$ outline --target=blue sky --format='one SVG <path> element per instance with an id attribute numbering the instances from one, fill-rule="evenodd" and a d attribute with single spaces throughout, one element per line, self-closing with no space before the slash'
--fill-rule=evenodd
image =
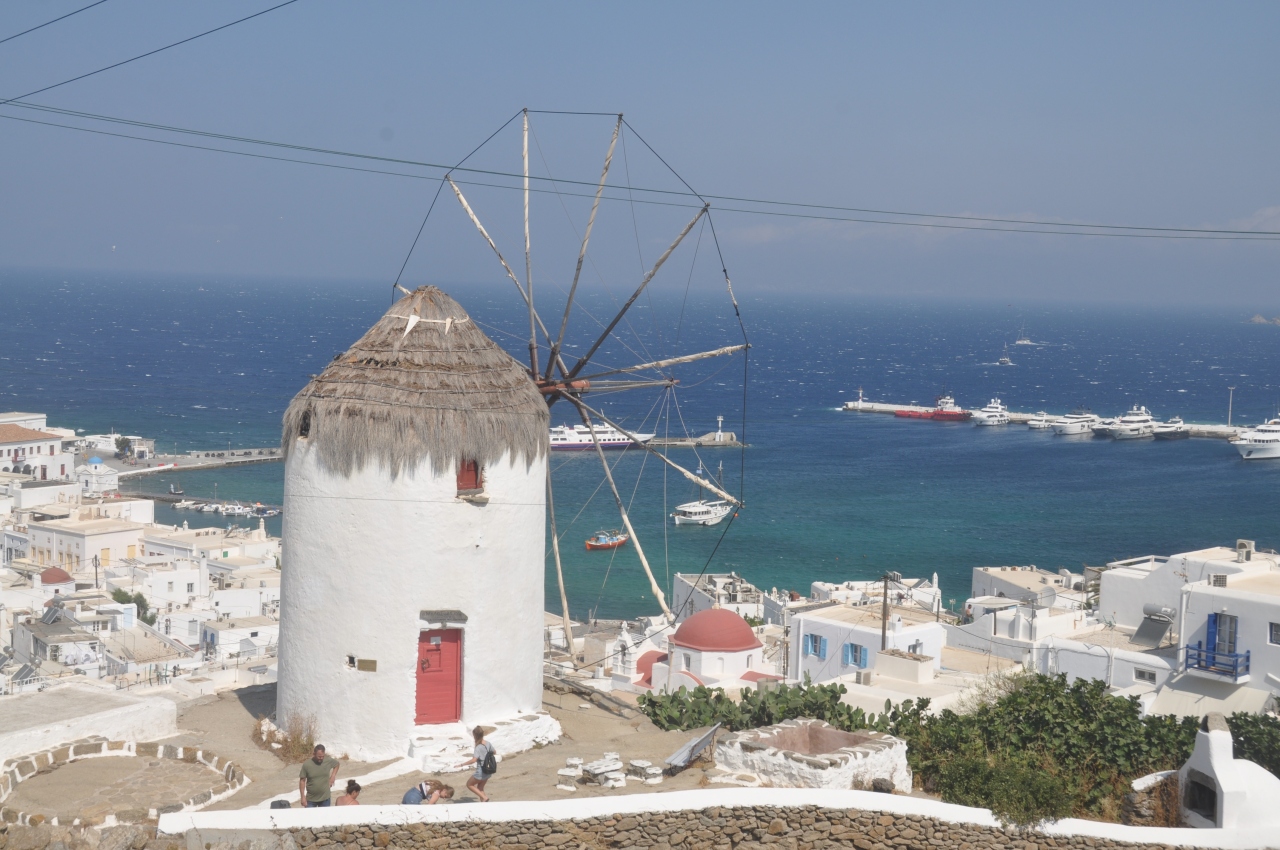
<path id="1" fill-rule="evenodd" d="M 1280 230 L 1279 5 L 1263 3 L 682 4 L 350 3 L 303 0 L 287 8 L 170 51 L 32 98 L 36 103 L 218 132 L 431 162 L 456 161 L 520 108 L 619 111 L 696 189 L 708 193 L 882 209 L 1078 222 Z M 0 264 L 8 268 L 119 275 L 179 274 L 390 282 L 399 269 L 437 184 L 173 148 L 1 120 Z M 979 298 L 1234 304 L 1273 315 L 1280 312 L 1280 243 L 1185 242 L 957 232 L 723 213 L 714 218 L 728 266 L 741 290 L 932 295 Z M 177 40 L 271 5 L 268 0 L 191 4 L 113 0 L 0 47 L 0 98 L 11 97 Z M 491 281 L 502 274 L 452 199 L 444 196 L 406 273 L 406 281 Z M 683 208 L 642 208 L 631 242 L 633 207 L 606 203 L 595 253 L 601 275 L 635 276 L 692 213 Z M 596 179 L 611 120 L 534 116 L 540 167 L 571 179 Z M 574 233 L 586 219 L 582 198 L 535 198 L 536 273 L 560 279 L 571 273 Z M 514 193 L 467 188 L 513 264 L 522 266 Z M 60 0 L 0 5 L 0 38 L 85 4 Z M 626 163 L 635 185 L 675 188 L 674 180 L 629 137 Z M 476 158 L 486 168 L 518 170 L 519 134 L 514 125 Z M 1 114 L 40 118 L 6 105 Z"/>

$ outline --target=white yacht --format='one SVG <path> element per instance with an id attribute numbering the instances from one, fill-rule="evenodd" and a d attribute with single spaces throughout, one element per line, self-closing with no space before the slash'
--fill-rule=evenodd
<path id="1" fill-rule="evenodd" d="M 1095 437 L 1110 438 L 1114 435 L 1114 431 L 1120 420 L 1116 418 L 1100 418 L 1090 426 L 1090 430 Z"/>
<path id="2" fill-rule="evenodd" d="M 1253 429 L 1244 432 L 1230 442 L 1236 448 L 1243 459 L 1263 459 L 1280 458 L 1280 418 L 1270 420 Z"/>
<path id="3" fill-rule="evenodd" d="M 1041 411 L 1027 421 L 1028 428 L 1035 430 L 1047 429 L 1051 427 L 1051 422 L 1048 416 L 1044 411 Z"/>
<path id="4" fill-rule="evenodd" d="M 550 449 L 555 450 L 589 450 L 594 448 L 592 430 L 585 425 L 563 425 L 550 428 Z M 629 435 L 605 424 L 593 424 L 595 438 L 603 449 L 622 449 L 634 445 L 632 437 L 640 442 L 645 443 L 652 439 L 656 434 L 634 433 Z"/>
<path id="5" fill-rule="evenodd" d="M 1158 440 L 1174 440 L 1187 438 L 1190 436 L 1190 432 L 1181 418 L 1176 416 L 1164 423 L 1158 423 L 1154 425 L 1153 436 Z"/>
<path id="6" fill-rule="evenodd" d="M 1004 425 L 1009 423 L 1009 418 L 1007 414 L 1007 409 L 998 398 L 993 398 L 987 406 L 972 412 L 972 420 L 977 425 Z"/>
<path id="7" fill-rule="evenodd" d="M 1153 436 L 1155 421 L 1146 408 L 1135 405 L 1130 411 L 1120 418 L 1112 429 L 1111 436 L 1116 440 L 1139 439 Z"/>
<path id="8" fill-rule="evenodd" d="M 1099 417 L 1083 408 L 1077 408 L 1064 416 L 1050 423 L 1056 435 L 1069 435 L 1089 433 L 1092 426 L 1099 422 Z"/>

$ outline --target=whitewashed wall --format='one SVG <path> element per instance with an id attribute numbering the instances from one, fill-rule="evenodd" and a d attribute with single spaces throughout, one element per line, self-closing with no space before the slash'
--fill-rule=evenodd
<path id="1" fill-rule="evenodd" d="M 541 708 L 544 593 L 545 459 L 529 465 L 504 459 L 485 468 L 485 490 L 491 501 L 483 506 L 457 500 L 455 475 L 432 476 L 429 461 L 393 480 L 376 466 L 343 478 L 327 472 L 306 439 L 297 440 L 286 463 L 278 718 L 296 713 L 316 716 L 321 740 L 332 752 L 370 761 L 407 755 L 416 711 L 416 669 L 421 610 L 461 609 L 468 617 L 463 636 L 462 723 L 472 725 L 533 713 Z M 362 672 L 345 665 L 346 656 L 377 660 L 377 672 Z"/>

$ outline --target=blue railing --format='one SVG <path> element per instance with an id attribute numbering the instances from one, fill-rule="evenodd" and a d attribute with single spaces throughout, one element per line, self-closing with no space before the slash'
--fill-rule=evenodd
<path id="1" fill-rule="evenodd" d="M 1187 669 L 1204 670 L 1236 680 L 1250 674 L 1250 652 L 1238 653 L 1219 652 L 1212 649 L 1205 649 L 1201 641 L 1194 645 L 1189 645 L 1185 647 Z"/>

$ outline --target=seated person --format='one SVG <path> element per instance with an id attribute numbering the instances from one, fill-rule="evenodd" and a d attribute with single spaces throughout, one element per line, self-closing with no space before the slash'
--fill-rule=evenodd
<path id="1" fill-rule="evenodd" d="M 360 804 L 358 798 L 361 791 L 361 787 L 353 778 L 347 781 L 346 792 L 335 801 L 335 805 L 339 806 L 356 805 Z"/>

